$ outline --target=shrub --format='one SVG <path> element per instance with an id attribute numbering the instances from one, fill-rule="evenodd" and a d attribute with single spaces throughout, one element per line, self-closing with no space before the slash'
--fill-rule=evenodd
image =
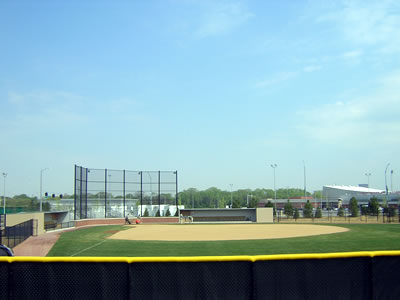
<path id="1" fill-rule="evenodd" d="M 149 213 L 147 209 L 147 207 L 144 212 L 143 218 L 144 217 L 149 217 Z"/>
<path id="2" fill-rule="evenodd" d="M 337 214 L 337 216 L 343 217 L 344 215 L 344 209 L 342 206 L 338 209 Z"/>
<path id="3" fill-rule="evenodd" d="M 309 200 L 307 200 L 307 202 L 304 207 L 303 214 L 304 217 L 307 218 L 312 218 L 313 214 L 313 209 L 311 204 Z"/>
<path id="4" fill-rule="evenodd" d="M 315 218 L 322 218 L 322 211 L 320 207 L 318 207 L 315 213 Z"/>
<path id="5" fill-rule="evenodd" d="M 293 216 L 296 221 L 299 217 L 299 211 L 296 207 L 294 211 L 294 216 Z"/>

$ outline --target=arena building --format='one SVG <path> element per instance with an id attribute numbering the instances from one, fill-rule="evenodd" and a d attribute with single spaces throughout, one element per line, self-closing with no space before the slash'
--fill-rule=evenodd
<path id="1" fill-rule="evenodd" d="M 351 186 L 329 185 L 324 185 L 322 193 L 323 195 L 322 203 L 329 203 L 334 206 L 336 206 L 341 202 L 344 206 L 348 205 L 351 198 L 354 197 L 357 199 L 359 205 L 367 205 L 369 200 L 373 197 L 375 197 L 381 202 L 387 201 L 389 205 L 397 205 L 400 197 L 400 192 L 393 192 L 389 191 L 387 195 L 385 190 L 380 190 L 362 186 Z"/>

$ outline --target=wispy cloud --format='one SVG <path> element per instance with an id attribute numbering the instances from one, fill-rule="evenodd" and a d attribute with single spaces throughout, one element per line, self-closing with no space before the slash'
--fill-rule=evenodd
<path id="1" fill-rule="evenodd" d="M 317 65 L 307 65 L 302 69 L 298 71 L 286 71 L 280 72 L 266 79 L 258 81 L 255 85 L 257 88 L 261 88 L 273 86 L 281 84 L 284 82 L 295 79 L 297 77 L 301 74 L 304 73 L 309 73 L 321 70 L 323 66 Z"/>
<path id="2" fill-rule="evenodd" d="M 322 14 L 317 18 L 317 22 L 333 22 L 347 40 L 347 41 L 358 45 L 371 46 L 382 52 L 396 52 L 400 51 L 400 1 L 344 1 L 336 3 L 333 9 L 331 6 L 329 11 Z"/>
<path id="3" fill-rule="evenodd" d="M 93 99 L 72 93 L 55 91 L 35 91 L 23 93 L 13 91 L 8 93 L 8 105 L 7 114 L 0 113 L 1 118 L 6 119 L 8 132 L 22 132 L 27 131 L 31 132 L 46 131 L 52 129 L 59 129 L 66 130 L 79 127 L 83 128 L 101 126 L 106 118 L 112 125 L 122 121 L 127 124 L 138 124 L 142 121 L 150 121 L 155 122 L 154 117 L 150 117 L 141 111 L 140 106 L 137 101 L 130 98 L 122 98 L 106 100 Z"/>
<path id="4" fill-rule="evenodd" d="M 386 77 L 379 81 L 381 85 L 378 91 L 372 95 L 361 97 L 357 99 L 345 101 L 341 101 L 316 107 L 298 112 L 299 122 L 297 127 L 299 131 L 310 139 L 319 143 L 348 145 L 354 147 L 366 147 L 369 143 L 389 144 L 398 143 L 397 141 L 400 134 L 400 120 L 398 116 L 400 112 L 400 72 L 398 72 Z"/>
<path id="5" fill-rule="evenodd" d="M 243 4 L 237 2 L 231 3 L 219 5 L 212 7 L 209 12 L 204 15 L 201 24 L 196 32 L 196 36 L 199 38 L 203 38 L 212 36 L 216 36 L 227 33 L 243 24 L 247 21 L 254 16 Z"/>
<path id="6" fill-rule="evenodd" d="M 298 73 L 299 72 L 281 72 L 267 79 L 260 81 L 256 83 L 256 87 L 263 88 L 263 87 L 267 87 L 279 84 L 286 81 L 290 80 L 296 77 Z"/>
<path id="7" fill-rule="evenodd" d="M 319 65 L 309 65 L 303 68 L 304 73 L 305 72 L 312 72 L 320 70 L 322 67 Z"/>
<path id="8" fill-rule="evenodd" d="M 352 60 L 357 59 L 363 55 L 363 52 L 358 50 L 352 50 L 354 51 L 349 51 L 342 54 L 341 57 L 342 58 L 346 60 Z"/>

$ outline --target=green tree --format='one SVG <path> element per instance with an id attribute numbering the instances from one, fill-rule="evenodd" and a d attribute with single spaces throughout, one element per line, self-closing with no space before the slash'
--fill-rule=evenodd
<path id="1" fill-rule="evenodd" d="M 337 216 L 343 217 L 344 215 L 344 209 L 342 205 L 338 210 L 337 212 Z"/>
<path id="2" fill-rule="evenodd" d="M 179 216 L 179 209 L 177 208 L 174 216 L 177 217 Z"/>
<path id="3" fill-rule="evenodd" d="M 299 217 L 299 212 L 298 208 L 295 208 L 294 212 L 294 216 L 293 216 L 296 221 Z"/>
<path id="4" fill-rule="evenodd" d="M 396 208 L 393 206 L 389 206 L 388 210 L 389 216 L 389 217 L 393 217 L 396 216 L 397 212 L 396 213 Z"/>
<path id="5" fill-rule="evenodd" d="M 156 217 L 160 217 L 160 210 L 157 210 L 156 214 L 155 215 Z"/>
<path id="6" fill-rule="evenodd" d="M 240 200 L 236 199 L 234 199 L 232 206 L 232 208 L 240 208 L 241 207 L 240 204 Z"/>
<path id="7" fill-rule="evenodd" d="M 315 218 L 322 218 L 322 211 L 320 207 L 318 207 L 315 213 Z"/>
<path id="8" fill-rule="evenodd" d="M 314 191 L 313 196 L 315 199 L 321 199 L 323 196 L 323 194 L 321 190 L 316 190 L 318 191 Z"/>
<path id="9" fill-rule="evenodd" d="M 143 218 L 144 217 L 149 217 L 149 213 L 147 209 L 147 207 L 144 212 Z"/>
<path id="10" fill-rule="evenodd" d="M 312 218 L 313 210 L 313 209 L 312 205 L 308 199 L 307 202 L 304 207 L 303 212 L 303 216 L 306 218 Z"/>
<path id="11" fill-rule="evenodd" d="M 271 201 L 267 201 L 269 202 L 265 203 L 265 207 L 273 207 L 273 205 Z"/>
<path id="12" fill-rule="evenodd" d="M 362 205 L 361 208 L 361 214 L 364 215 L 368 215 L 369 209 L 368 211 L 368 206 Z"/>
<path id="13" fill-rule="evenodd" d="M 42 206 L 43 211 L 50 211 L 50 209 L 51 207 L 49 202 L 44 202 L 43 201 Z M 40 204 L 39 205 L 40 207 Z"/>
<path id="14" fill-rule="evenodd" d="M 372 197 L 369 201 L 368 206 L 369 213 L 372 215 L 378 215 L 379 209 L 379 203 L 377 198 L 376 197 Z"/>
<path id="15" fill-rule="evenodd" d="M 359 212 L 358 203 L 355 197 L 352 197 L 350 200 L 349 206 L 350 212 L 352 217 L 356 217 L 359 216 Z"/>
<path id="16" fill-rule="evenodd" d="M 168 208 L 165 214 L 166 217 L 172 216 L 171 215 L 169 208 Z"/>
<path id="17" fill-rule="evenodd" d="M 265 207 L 272 207 L 273 209 L 273 214 L 275 217 L 276 213 L 275 208 L 272 202 L 270 201 L 268 201 L 265 205 Z"/>
<path id="18" fill-rule="evenodd" d="M 293 207 L 289 200 L 288 200 L 284 207 L 284 211 L 285 215 L 289 218 L 291 216 L 293 216 Z"/>

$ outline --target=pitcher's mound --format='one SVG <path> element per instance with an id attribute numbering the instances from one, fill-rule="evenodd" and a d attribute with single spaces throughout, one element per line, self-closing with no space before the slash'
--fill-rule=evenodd
<path id="1" fill-rule="evenodd" d="M 319 235 L 336 233 L 348 231 L 348 229 L 343 227 L 318 225 L 300 224 L 223 224 L 217 225 L 193 224 L 191 225 L 143 225 L 127 230 L 121 231 L 109 237 L 110 239 L 137 240 L 147 241 L 151 240 L 166 241 L 206 241 L 229 240 L 243 240 L 266 239 L 288 238 L 295 237 Z"/>

